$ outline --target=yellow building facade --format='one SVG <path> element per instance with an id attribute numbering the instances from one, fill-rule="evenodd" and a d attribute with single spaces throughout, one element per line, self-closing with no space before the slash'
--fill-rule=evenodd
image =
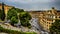
<path id="1" fill-rule="evenodd" d="M 54 8 L 50 9 L 52 10 L 40 11 L 30 11 L 30 14 L 31 16 L 39 19 L 39 22 L 42 27 L 42 29 L 47 30 L 45 31 L 49 31 L 50 26 L 55 22 L 55 19 L 60 19 L 60 12 Z"/>

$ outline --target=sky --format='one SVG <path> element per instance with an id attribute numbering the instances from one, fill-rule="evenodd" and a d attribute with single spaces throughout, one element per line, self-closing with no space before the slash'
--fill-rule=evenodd
<path id="1" fill-rule="evenodd" d="M 4 2 L 6 4 L 12 6 L 16 6 L 14 7 L 26 10 L 48 10 L 52 8 L 50 7 L 54 7 L 59 10 L 60 8 L 60 0 L 0 0 L 0 2 Z"/>

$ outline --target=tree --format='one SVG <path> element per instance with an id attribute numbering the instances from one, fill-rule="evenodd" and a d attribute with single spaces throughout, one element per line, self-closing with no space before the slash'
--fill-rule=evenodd
<path id="1" fill-rule="evenodd" d="M 11 21 L 10 24 L 14 26 L 15 23 L 18 23 L 18 17 L 16 7 L 15 9 L 14 7 L 10 9 L 7 14 L 7 19 Z"/>
<path id="2" fill-rule="evenodd" d="M 14 15 L 11 19 L 11 23 L 10 21 L 11 25 L 15 26 L 13 25 L 17 23 L 18 23 L 18 18 L 17 20 L 15 16 Z"/>
<path id="3" fill-rule="evenodd" d="M 9 10 L 7 14 L 7 19 L 11 19 L 12 16 L 15 16 L 18 20 L 18 15 L 16 15 L 22 11 L 25 11 L 22 9 L 20 9 L 13 7 L 10 9 Z"/>
<path id="4" fill-rule="evenodd" d="M 19 16 L 20 17 L 21 25 L 26 27 L 30 27 L 31 25 L 29 22 L 29 21 L 31 18 L 30 14 L 27 12 L 21 12 Z"/>
<path id="5" fill-rule="evenodd" d="M 5 17 L 5 12 L 4 7 L 4 3 L 2 3 L 2 10 L 1 14 L 2 12 L 1 16 L 2 14 L 1 20 L 4 21 Z"/>
<path id="6" fill-rule="evenodd" d="M 16 9 L 18 13 L 23 12 L 25 11 L 22 9 L 14 8 Z"/>
<path id="7" fill-rule="evenodd" d="M 23 9 L 19 9 L 14 7 L 10 9 L 7 14 L 7 19 L 11 20 L 12 22 L 10 23 L 14 24 L 13 21 L 14 23 L 13 19 L 16 19 L 17 20 L 19 16 L 19 18 L 22 26 L 24 26 L 28 27 L 26 26 L 30 27 L 31 25 L 29 22 L 29 21 L 31 18 L 30 14 L 27 12 L 26 13 Z M 19 15 L 18 14 L 19 12 Z M 13 17 L 15 18 L 12 18 Z"/>
<path id="8" fill-rule="evenodd" d="M 7 19 L 10 19 L 14 16 L 16 16 L 14 17 L 18 19 L 17 12 L 14 7 L 10 9 L 7 14 Z"/>
<path id="9" fill-rule="evenodd" d="M 51 34 L 57 33 L 55 34 L 60 34 L 60 20 L 55 20 L 55 21 L 50 28 L 50 30 Z"/>
<path id="10" fill-rule="evenodd" d="M 2 10 L 0 10 L 0 20 L 2 17 Z"/>

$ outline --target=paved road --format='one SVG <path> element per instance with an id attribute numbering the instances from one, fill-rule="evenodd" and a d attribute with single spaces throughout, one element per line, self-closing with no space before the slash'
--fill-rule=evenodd
<path id="1" fill-rule="evenodd" d="M 32 26 L 32 28 L 36 30 L 37 31 L 38 31 L 42 34 L 49 34 L 43 30 L 41 26 L 38 22 L 38 18 L 32 18 L 30 22 Z"/>

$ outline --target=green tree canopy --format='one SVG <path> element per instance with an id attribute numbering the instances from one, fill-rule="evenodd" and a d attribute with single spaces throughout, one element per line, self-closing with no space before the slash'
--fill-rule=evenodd
<path id="1" fill-rule="evenodd" d="M 14 7 L 10 9 L 7 14 L 7 18 L 11 20 L 12 22 L 11 24 L 15 24 L 13 23 L 14 21 L 18 19 L 18 16 L 20 20 L 22 26 L 26 26 L 30 27 L 31 25 L 29 22 L 29 21 L 31 18 L 30 14 L 22 9 L 19 9 Z M 18 14 L 19 12 L 19 15 Z M 17 22 L 18 21 L 16 21 L 16 22 Z"/>
<path id="2" fill-rule="evenodd" d="M 0 8 L 0 20 L 2 17 L 2 10 Z"/>
<path id="3" fill-rule="evenodd" d="M 15 9 L 14 7 L 10 9 L 7 14 L 7 19 L 11 21 L 10 24 L 14 26 L 15 23 L 18 23 L 18 17 L 16 7 Z"/>
<path id="4" fill-rule="evenodd" d="M 31 20 L 31 15 L 27 12 L 21 12 L 19 16 L 20 17 L 21 25 L 29 27 L 30 26 L 32 25 L 29 23 L 30 18 Z"/>
<path id="5" fill-rule="evenodd" d="M 11 19 L 11 22 L 9 22 L 13 25 L 17 23 L 18 22 L 18 18 L 17 20 L 15 16 L 14 15 Z"/>
<path id="6" fill-rule="evenodd" d="M 5 14 L 4 5 L 6 4 L 2 3 L 2 9 L 1 16 L 2 14 L 1 20 L 4 21 L 5 19 Z"/>
<path id="7" fill-rule="evenodd" d="M 50 30 L 51 34 L 54 34 L 55 31 L 56 34 L 60 34 L 60 20 L 55 20 L 55 21 L 50 28 Z"/>
<path id="8" fill-rule="evenodd" d="M 16 16 L 14 17 L 18 19 L 17 15 L 17 11 L 14 7 L 10 9 L 7 14 L 7 19 L 10 19 L 14 16 Z"/>

